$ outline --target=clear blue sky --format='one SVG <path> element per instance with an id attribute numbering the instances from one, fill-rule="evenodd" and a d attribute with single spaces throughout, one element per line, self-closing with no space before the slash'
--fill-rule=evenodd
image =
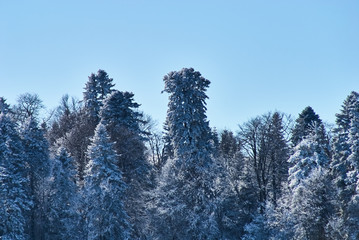
<path id="1" fill-rule="evenodd" d="M 307 105 L 311 105 L 324 121 L 334 122 L 335 116 L 347 95 L 353 90 L 359 91 L 359 1 L 303 0 L 299 1 L 275 0 L 222 1 L 196 0 L 158 1 L 144 0 L 112 1 L 76 0 L 48 1 L 0 0 L 0 94 L 13 104 L 19 94 L 27 92 L 37 93 L 48 108 L 56 107 L 63 93 L 80 98 L 88 75 L 102 68 L 114 79 L 117 89 L 134 92 L 137 103 L 142 104 L 141 109 L 163 124 L 167 108 L 167 94 L 160 94 L 163 87 L 162 77 L 170 71 L 192 66 L 211 82 L 207 114 L 211 125 L 220 129 L 226 128 L 237 130 L 237 125 L 265 112 L 277 110 L 297 116 Z"/>

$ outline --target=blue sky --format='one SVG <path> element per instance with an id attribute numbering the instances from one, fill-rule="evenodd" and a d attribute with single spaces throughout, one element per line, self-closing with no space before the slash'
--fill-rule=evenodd
<path id="1" fill-rule="evenodd" d="M 168 72 L 186 67 L 193 67 L 211 81 L 207 113 L 211 126 L 220 129 L 226 128 L 237 130 L 237 125 L 265 112 L 277 110 L 297 116 L 307 105 L 311 105 L 324 121 L 333 122 L 342 102 L 352 90 L 359 91 L 359 1 L 333 1 L 329 0 L 303 1 L 256 1 L 212 1 L 208 0 L 156 1 L 145 0 L 111 1 L 88 0 L 84 1 L 48 1 L 0 0 L 0 96 L 7 98 L 9 103 L 14 103 L 18 95 L 26 92 L 37 93 L 49 109 L 57 106 L 61 96 L 67 93 L 78 98 L 82 97 L 83 88 L 88 76 L 99 69 L 104 69 L 114 79 L 117 89 L 135 93 L 135 100 L 142 105 L 141 109 L 162 124 L 167 111 L 167 94 L 160 94 L 163 87 L 163 76 Z"/>

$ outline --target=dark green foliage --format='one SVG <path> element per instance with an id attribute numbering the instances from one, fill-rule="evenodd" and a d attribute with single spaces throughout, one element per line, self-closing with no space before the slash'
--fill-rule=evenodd
<path id="1" fill-rule="evenodd" d="M 292 138 L 291 138 L 293 146 L 297 145 L 297 144 L 312 132 L 315 126 L 317 126 L 321 129 L 319 134 L 322 136 L 318 136 L 325 142 L 326 136 L 323 123 L 318 114 L 315 113 L 313 109 L 309 106 L 308 106 L 301 112 L 296 120 L 296 123 L 294 128 L 292 131 Z"/>

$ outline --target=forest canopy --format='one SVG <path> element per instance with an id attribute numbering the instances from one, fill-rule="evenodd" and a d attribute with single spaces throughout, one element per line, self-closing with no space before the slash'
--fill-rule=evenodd
<path id="1" fill-rule="evenodd" d="M 113 80 L 106 71 L 100 69 L 95 73 L 91 73 L 84 85 L 83 98 L 78 101 L 66 94 L 62 98 L 58 107 L 45 117 L 39 114 L 45 106 L 37 94 L 25 93 L 19 96 L 16 104 L 10 105 L 3 96 L 0 100 L 0 239 L 228 239 L 309 239 L 313 240 L 330 239 L 359 239 L 359 93 L 352 91 L 336 114 L 336 125 L 329 130 L 314 109 L 308 106 L 294 119 L 287 114 L 277 111 L 255 116 L 235 129 L 218 130 L 210 127 L 206 112 L 207 91 L 211 82 L 191 67 L 170 72 L 163 77 L 164 88 L 162 93 L 168 95 L 167 117 L 160 130 L 150 116 L 139 110 L 140 104 L 136 102 L 134 93 L 121 89 L 116 89 Z"/>

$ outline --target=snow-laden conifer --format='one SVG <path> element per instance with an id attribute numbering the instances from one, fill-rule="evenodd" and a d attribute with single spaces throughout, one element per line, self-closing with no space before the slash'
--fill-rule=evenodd
<path id="1" fill-rule="evenodd" d="M 26 228 L 29 223 L 29 211 L 32 205 L 28 175 L 28 170 L 23 153 L 24 152 L 20 137 L 15 129 L 15 125 L 6 114 L 2 113 L 0 115 L 0 162 L 2 178 L 0 197 L 0 204 L 1 208 L 0 213 L 0 235 L 2 239 L 10 240 L 11 239 L 26 239 L 29 237 L 26 231 Z"/>
<path id="2" fill-rule="evenodd" d="M 86 169 L 84 192 L 87 204 L 87 227 L 88 239 L 128 239 L 131 231 L 131 227 L 128 221 L 128 217 L 123 205 L 124 193 L 126 186 L 122 179 L 122 174 L 117 164 L 117 155 L 113 148 L 113 144 L 110 140 L 109 136 L 104 125 L 101 122 L 97 127 L 93 138 L 92 143 L 89 147 L 87 152 L 89 160 Z"/>
<path id="3" fill-rule="evenodd" d="M 52 173 L 50 186 L 49 203 L 49 211 L 47 215 L 49 228 L 47 229 L 48 233 L 48 238 L 53 239 L 81 239 L 79 232 L 80 232 L 78 207 L 79 205 L 79 195 L 75 177 L 76 176 L 76 172 L 73 159 L 68 154 L 65 148 L 60 147 L 53 161 Z"/>
<path id="4" fill-rule="evenodd" d="M 205 93 L 210 83 L 210 81 L 202 77 L 200 73 L 191 68 L 185 68 L 177 72 L 171 72 L 164 77 L 165 87 L 164 91 L 169 93 L 169 100 L 167 116 L 168 132 L 174 151 L 174 158 L 168 160 L 163 169 L 162 174 L 159 180 L 159 186 L 156 191 L 157 219 L 156 226 L 158 226 L 156 230 L 159 238 L 166 239 L 214 239 L 218 238 L 219 234 L 216 210 L 218 204 L 216 196 L 215 179 L 217 173 L 216 166 L 212 158 L 211 133 L 205 112 L 207 95 Z"/>
<path id="5" fill-rule="evenodd" d="M 114 86 L 112 78 L 109 78 L 108 74 L 103 70 L 99 69 L 97 74 L 92 73 L 88 78 L 88 82 L 86 83 L 84 95 L 84 101 L 85 107 L 89 116 L 95 120 L 98 120 L 100 110 L 103 104 L 102 101 L 111 93 Z"/>
<path id="6" fill-rule="evenodd" d="M 24 152 L 25 160 L 29 169 L 28 177 L 30 181 L 30 193 L 33 199 L 33 206 L 31 210 L 30 222 L 29 227 L 31 238 L 43 238 L 47 228 L 46 225 L 46 218 L 48 190 L 48 179 L 50 171 L 49 148 L 47 140 L 45 139 L 43 130 L 39 128 L 35 118 L 29 118 L 23 125 L 21 135 L 24 147 Z"/>

